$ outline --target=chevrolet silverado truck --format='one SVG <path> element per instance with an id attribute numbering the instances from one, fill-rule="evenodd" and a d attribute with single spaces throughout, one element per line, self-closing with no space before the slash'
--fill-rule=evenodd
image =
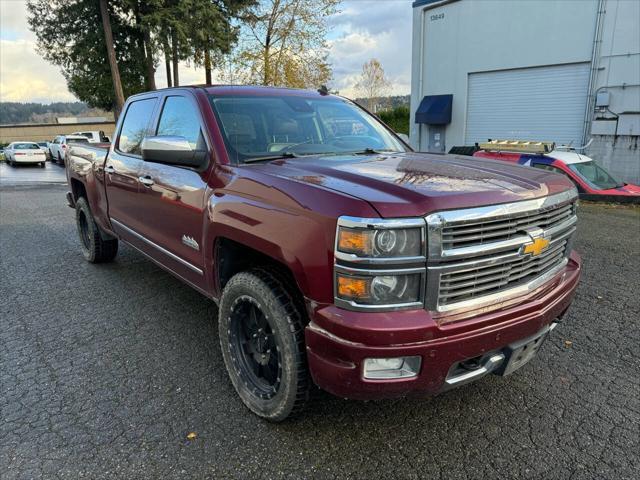
<path id="1" fill-rule="evenodd" d="M 372 399 L 433 394 L 472 382 L 488 374 L 508 375 L 531 360 L 570 306 L 580 275 L 580 258 L 572 249 L 576 226 L 576 189 L 566 177 L 547 171 L 464 156 L 417 153 L 374 116 L 347 99 L 326 93 L 261 87 L 212 86 L 165 89 L 129 97 L 110 145 L 74 144 L 66 168 L 70 190 L 66 198 L 75 211 L 81 249 L 86 261 L 98 263 L 113 260 L 122 241 L 218 304 L 219 343 L 230 380 L 242 401 L 256 415 L 279 422 L 303 407 L 314 385 L 343 398 Z"/>

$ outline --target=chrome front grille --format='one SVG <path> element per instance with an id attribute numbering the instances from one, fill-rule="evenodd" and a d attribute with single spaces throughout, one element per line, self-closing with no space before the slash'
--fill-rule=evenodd
<path id="1" fill-rule="evenodd" d="M 427 217 L 428 230 L 429 262 L 427 272 L 427 308 L 438 312 L 451 312 L 476 308 L 498 303 L 536 289 L 566 265 L 576 224 L 575 208 L 576 192 L 572 190 L 546 198 L 507 204 L 436 213 Z M 540 251 L 526 253 L 533 245 L 546 244 Z"/>
<path id="2" fill-rule="evenodd" d="M 574 215 L 574 205 L 570 203 L 544 212 L 525 212 L 505 218 L 489 219 L 481 221 L 443 227 L 442 235 L 443 249 L 450 249 L 511 239 L 521 234 L 524 229 L 536 227 L 546 230 L 562 224 Z"/>
<path id="3" fill-rule="evenodd" d="M 440 286 L 439 305 L 446 305 L 480 297 L 515 286 L 533 279 L 562 262 L 565 256 L 567 239 L 536 257 L 509 258 L 495 265 L 481 266 L 466 270 L 460 270 L 440 275 Z"/>

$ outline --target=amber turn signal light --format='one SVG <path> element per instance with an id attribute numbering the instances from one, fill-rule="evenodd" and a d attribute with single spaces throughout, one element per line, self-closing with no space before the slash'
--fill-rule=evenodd
<path id="1" fill-rule="evenodd" d="M 340 228 L 339 231 L 338 246 L 338 250 L 343 252 L 364 255 L 369 254 L 371 249 L 371 237 L 372 233 L 371 231 L 346 228 Z"/>
<path id="2" fill-rule="evenodd" d="M 337 279 L 338 283 L 337 287 L 338 291 L 338 295 L 340 298 L 357 300 L 367 299 L 370 295 L 370 279 L 366 279 L 354 277 L 338 275 Z"/>

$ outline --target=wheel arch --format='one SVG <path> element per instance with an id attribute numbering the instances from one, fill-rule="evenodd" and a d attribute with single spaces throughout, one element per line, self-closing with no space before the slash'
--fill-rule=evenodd
<path id="1" fill-rule="evenodd" d="M 297 259 L 287 259 L 285 255 L 272 254 L 281 248 L 273 244 L 269 254 L 260 249 L 249 245 L 245 242 L 240 242 L 228 236 L 217 236 L 213 245 L 213 279 L 218 298 L 219 298 L 226 284 L 235 274 L 257 268 L 261 268 L 268 272 L 278 279 L 294 298 L 296 302 L 301 309 L 301 313 L 306 314 L 305 299 L 306 276 L 300 273 L 302 267 Z M 260 242 L 265 243 L 261 238 Z"/>

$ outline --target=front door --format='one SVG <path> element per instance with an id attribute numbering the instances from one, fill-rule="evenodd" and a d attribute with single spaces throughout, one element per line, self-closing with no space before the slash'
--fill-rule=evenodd
<path id="1" fill-rule="evenodd" d="M 139 179 L 142 162 L 140 146 L 143 138 L 146 136 L 158 97 L 152 97 L 131 102 L 128 107 L 123 120 L 119 136 L 116 144 L 109 154 L 104 166 L 105 184 L 107 193 L 109 217 L 114 230 L 126 240 L 131 241 L 135 239 L 135 232 L 139 231 L 145 221 L 138 208 L 139 196 Z"/>
<path id="2" fill-rule="evenodd" d="M 189 168 L 158 163 L 146 159 L 142 164 L 140 174 L 140 194 L 137 208 L 145 222 L 140 225 L 139 232 L 157 247 L 150 250 L 155 259 L 195 285 L 204 288 L 206 283 L 204 276 L 203 226 L 205 215 L 205 199 L 207 184 L 206 174 Z M 200 114 L 194 98 L 187 93 L 165 96 L 154 135 L 184 137 L 194 149 L 203 149 L 204 142 Z"/>

